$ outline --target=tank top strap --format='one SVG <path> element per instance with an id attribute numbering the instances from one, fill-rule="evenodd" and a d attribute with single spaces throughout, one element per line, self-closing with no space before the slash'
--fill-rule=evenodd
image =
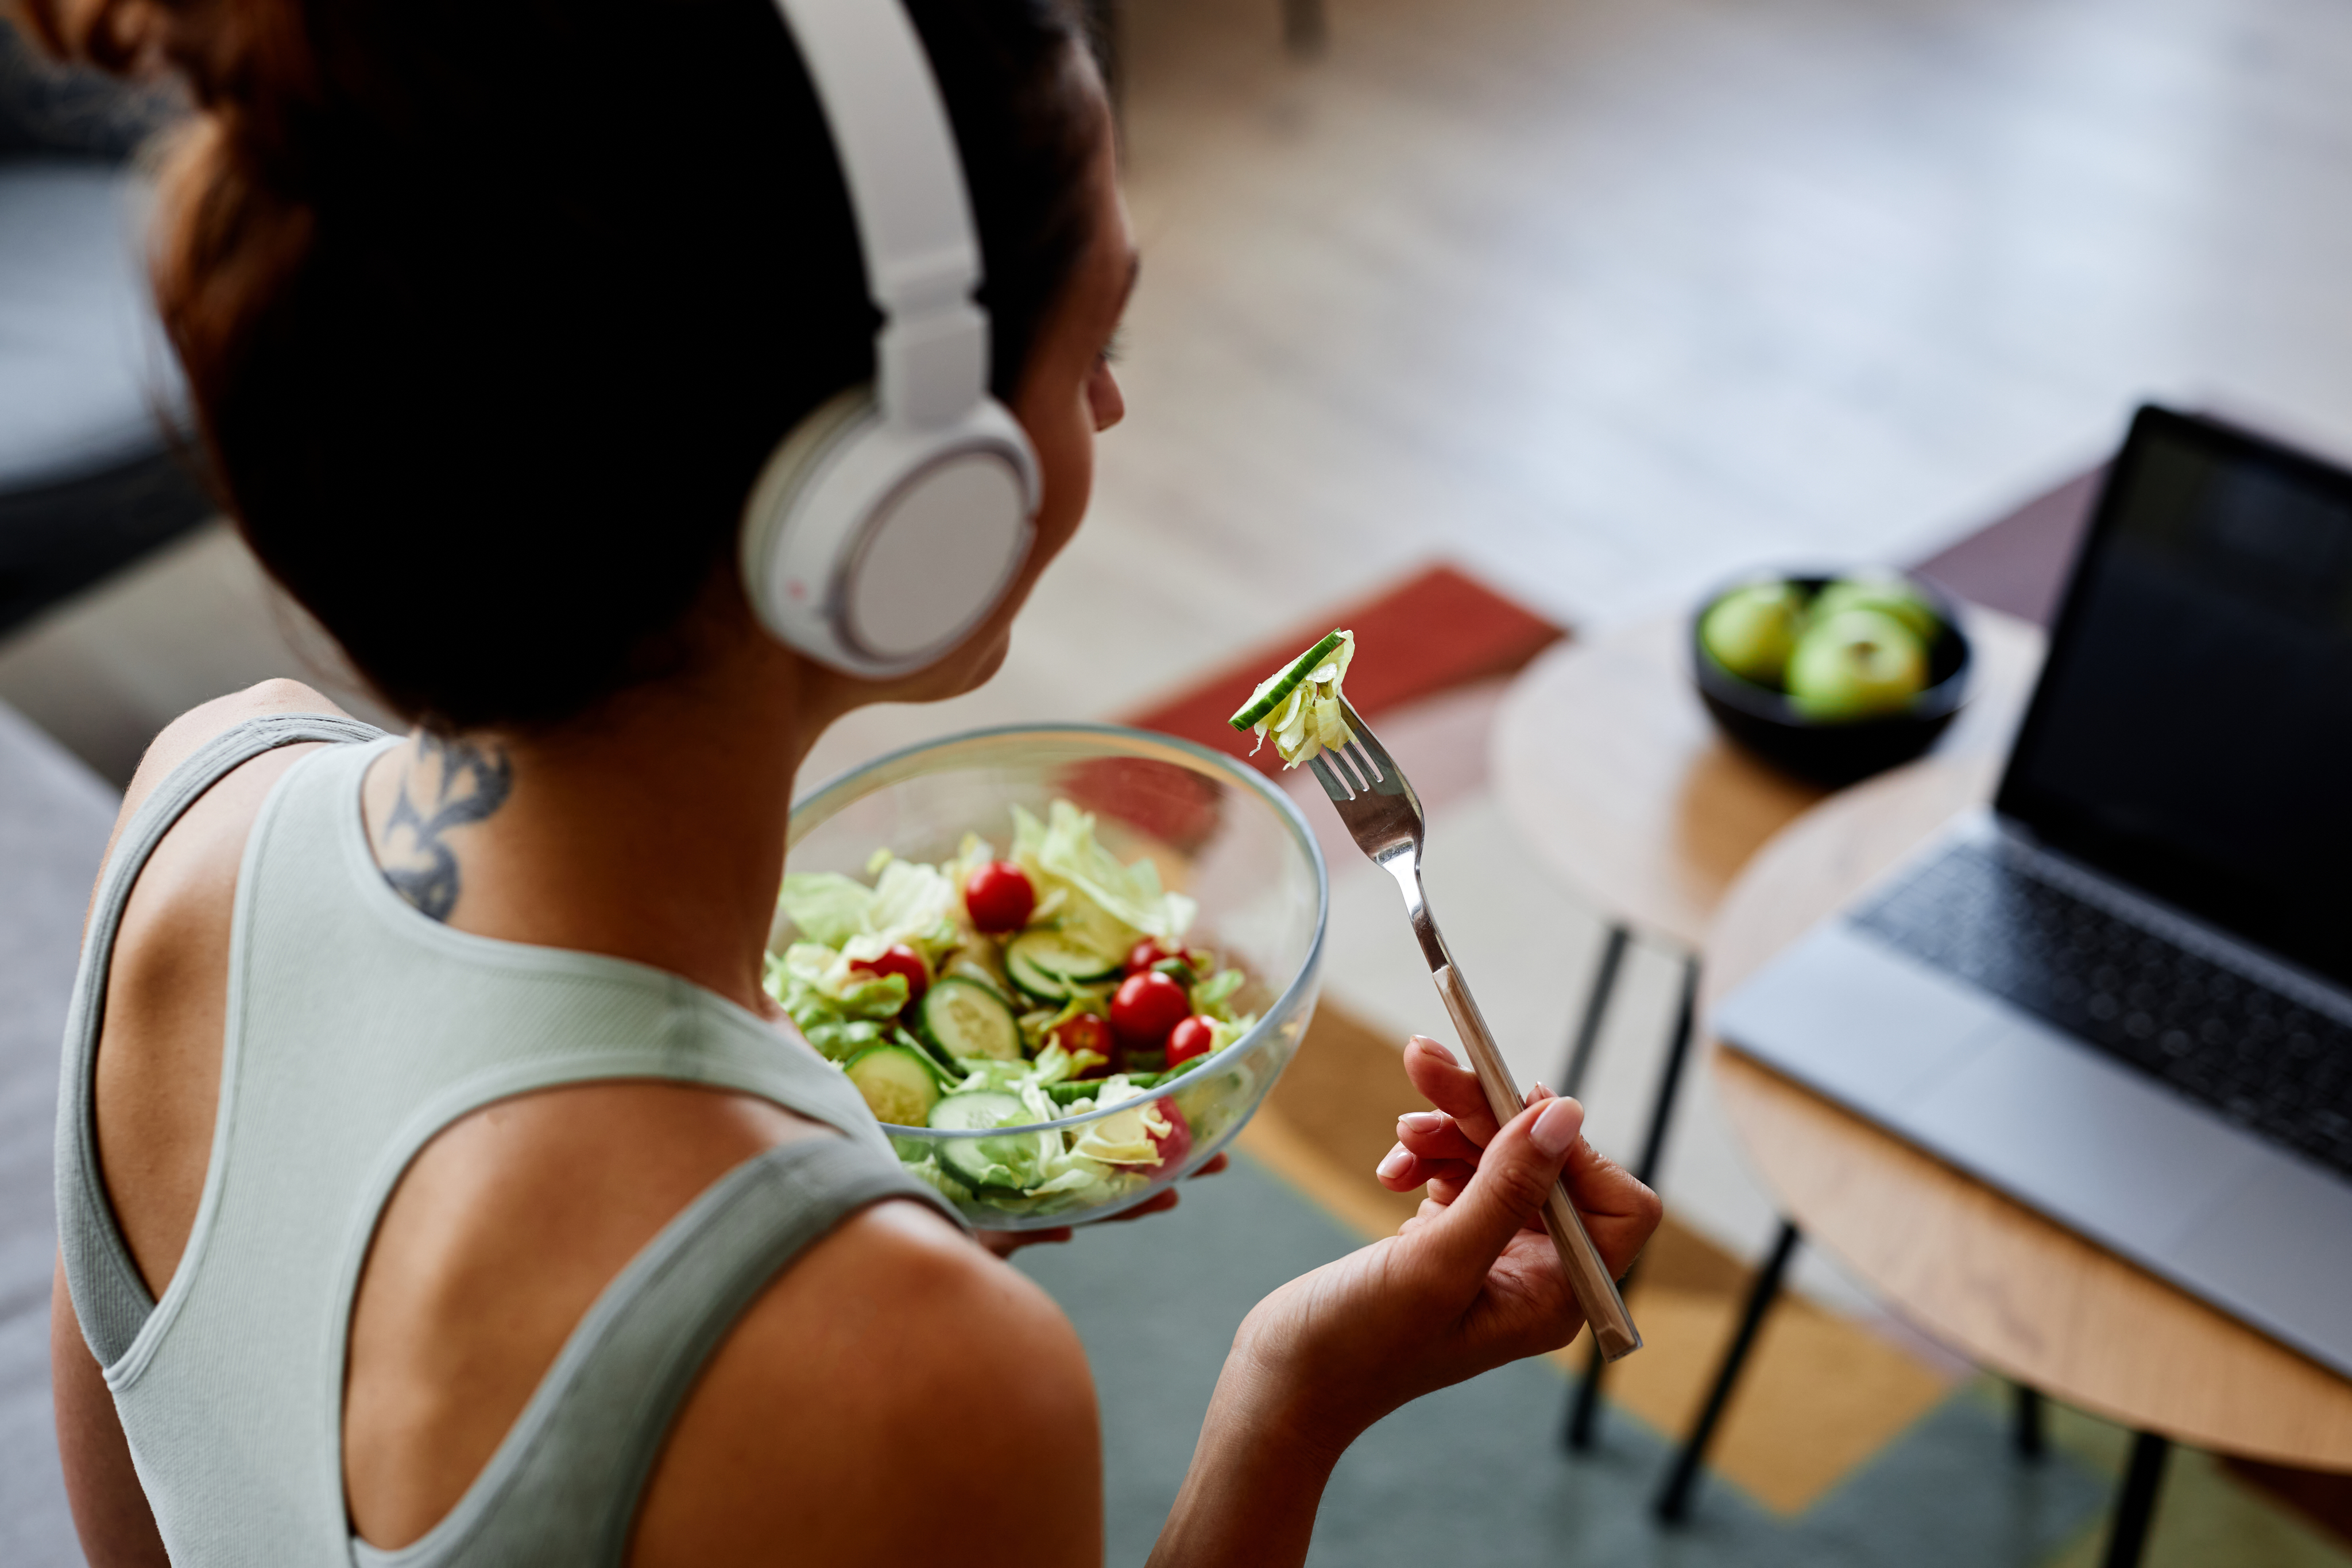
<path id="1" fill-rule="evenodd" d="M 77 1316 L 91 1352 L 102 1366 L 113 1364 L 131 1345 L 155 1304 L 135 1267 L 107 1201 L 98 1165 L 94 1122 L 94 1066 L 112 952 L 130 891 L 161 839 L 201 796 L 233 769 L 278 747 L 311 742 L 340 744 L 382 738 L 383 732 L 359 720 L 322 714 L 274 714 L 247 720 L 214 737 L 176 767 L 156 786 L 122 830 L 101 873 L 93 901 L 68 1018 L 62 1054 L 55 1164 L 58 1219 L 62 1261 Z"/>
<path id="2" fill-rule="evenodd" d="M 641 1494 L 677 1413 L 709 1358 L 755 1298 L 800 1255 L 863 1208 L 889 1198 L 915 1198 L 968 1228 L 939 1194 L 908 1175 L 889 1157 L 845 1138 L 816 1134 L 780 1146 L 737 1166 L 667 1224 L 605 1288 L 574 1331 L 499 1449 L 455 1509 L 419 1541 L 393 1552 L 352 1542 L 358 1568 L 457 1568 L 460 1564 L 498 1563 L 509 1568 L 616 1568 L 624 1562 Z"/>

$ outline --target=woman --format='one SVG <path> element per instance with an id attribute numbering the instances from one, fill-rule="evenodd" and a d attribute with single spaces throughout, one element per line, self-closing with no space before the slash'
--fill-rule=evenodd
<path id="1" fill-rule="evenodd" d="M 76 1519 L 93 1564 L 337 1560 L 410 1563 L 905 1562 L 952 1540 L 960 1563 L 1087 1563 L 1102 1552 L 1097 1417 L 1084 1354 L 1055 1307 L 898 1174 L 860 1103 L 782 1020 L 759 984 L 795 767 L 825 724 L 858 704 L 952 695 L 993 673 L 1020 603 L 1085 510 L 1094 436 L 1123 413 L 1108 348 L 1135 273 L 1101 87 L 1067 20 L 1043 0 L 913 0 L 962 158 L 985 263 L 994 385 L 1034 447 L 1042 485 L 1033 547 L 995 612 L 950 652 L 908 677 L 854 680 L 772 641 L 749 611 L 732 546 L 746 492 L 782 432 L 874 370 L 874 327 L 846 197 L 807 72 L 766 0 L 423 1 L 36 0 L 32 18 L 51 45 L 126 68 L 163 57 L 188 74 L 205 110 L 169 165 L 156 281 L 216 475 L 254 549 L 414 730 L 381 738 L 288 681 L 206 704 L 160 735 L 133 781 L 94 908 L 62 1103 L 54 1377 Z M 1155 1562 L 1300 1562 L 1324 1477 L 1355 1435 L 1417 1395 L 1566 1342 L 1580 1325 L 1537 1215 L 1561 1176 L 1620 1271 L 1656 1225 L 1657 1200 L 1580 1140 L 1581 1109 L 1549 1098 L 1497 1129 L 1467 1071 L 1418 1040 L 1405 1061 L 1438 1113 L 1411 1119 L 1380 1177 L 1429 1196 L 1402 1233 L 1291 1282 L 1242 1323 Z M 974 1452 L 1052 1467 L 1054 1507 Z"/>

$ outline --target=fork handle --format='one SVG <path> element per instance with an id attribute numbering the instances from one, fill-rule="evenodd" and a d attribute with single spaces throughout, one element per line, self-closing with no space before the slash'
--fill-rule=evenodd
<path id="1" fill-rule="evenodd" d="M 1612 1362 L 1640 1348 L 1643 1343 L 1613 1281 L 1561 1183 L 1554 1183 L 1542 1210 L 1543 1221 L 1558 1252 L 1576 1301 L 1592 1333 L 1603 1360 Z M 1436 967 L 1432 976 L 1468 1053 L 1478 1082 L 1499 1124 L 1506 1124 L 1524 1109 L 1524 1100 L 1475 1002 L 1451 962 Z"/>

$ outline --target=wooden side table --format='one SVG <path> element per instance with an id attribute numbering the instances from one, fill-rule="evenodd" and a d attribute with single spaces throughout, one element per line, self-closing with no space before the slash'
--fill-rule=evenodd
<path id="1" fill-rule="evenodd" d="M 1681 954 L 1684 972 L 1678 1014 L 1633 1172 L 1654 1186 L 1698 1013 L 1702 952 L 1724 895 L 1745 864 L 1775 833 L 1828 793 L 1774 770 L 1722 737 L 1692 688 L 1683 619 L 1659 616 L 1587 641 L 1563 644 L 1535 661 L 1513 685 L 1496 718 L 1490 771 L 1498 798 L 1521 837 L 1564 883 L 1582 887 L 1612 916 L 1600 962 L 1559 1083 L 1562 1093 L 1578 1093 L 1634 929 Z M 2000 612 L 1961 606 L 1977 664 L 1971 699 L 1934 755 L 1984 758 L 2004 755 L 2040 664 L 2043 639 L 2036 627 Z M 1595 1354 L 1572 1397 L 1562 1437 L 1572 1449 L 1594 1442 L 1604 1364 Z M 1706 1420 L 1686 1450 L 1693 1471 L 1713 1424 Z M 1777 1261 L 1784 1268 L 1795 1237 L 1786 1230 Z M 1723 1385 L 1738 1375 L 1736 1354 Z"/>
<path id="2" fill-rule="evenodd" d="M 1732 1051 L 1714 1050 L 1709 1062 L 1733 1126 L 1792 1222 L 1833 1253 L 1902 1316 L 1978 1363 L 2139 1432 L 2108 1544 L 2109 1563 L 2137 1561 L 2170 1440 L 2305 1468 L 2352 1471 L 2352 1383 Z M 1998 758 L 1978 755 L 1922 763 L 1844 791 L 1801 816 L 1756 856 L 1722 900 L 1706 951 L 1705 1001 L 1708 1007 L 1908 852 L 1954 814 L 1990 798 Z"/>

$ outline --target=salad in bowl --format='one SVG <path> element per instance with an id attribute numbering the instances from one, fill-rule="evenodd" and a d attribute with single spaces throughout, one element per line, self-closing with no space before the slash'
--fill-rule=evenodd
<path id="1" fill-rule="evenodd" d="M 1326 890 L 1321 858 L 1291 802 L 1246 767 L 1173 738 L 1095 726 L 982 733 L 888 757 L 824 788 L 794 809 L 792 852 L 766 963 L 765 986 L 809 1043 L 844 1071 L 891 1138 L 903 1164 L 984 1229 L 1066 1225 L 1129 1208 L 1212 1156 L 1246 1120 L 1294 1052 L 1316 993 Z"/>

